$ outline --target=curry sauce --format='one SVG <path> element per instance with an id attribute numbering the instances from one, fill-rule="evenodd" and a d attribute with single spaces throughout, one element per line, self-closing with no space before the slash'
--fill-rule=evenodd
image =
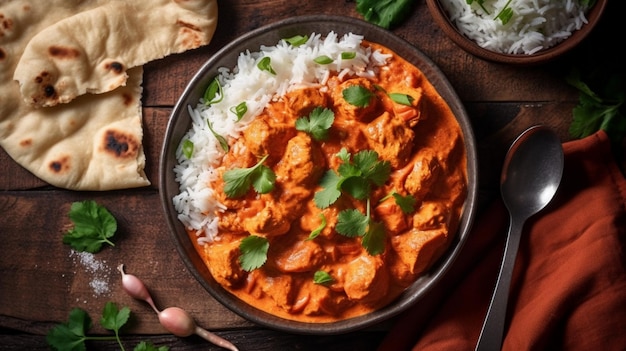
<path id="1" fill-rule="evenodd" d="M 219 213 L 219 236 L 214 242 L 197 244 L 195 232 L 189 234 L 215 280 L 238 298 L 268 313 L 288 319 L 314 323 L 335 321 L 362 315 L 388 304 L 430 267 L 448 247 L 457 229 L 467 191 L 466 156 L 461 129 L 447 104 L 418 69 L 379 44 L 362 42 L 392 56 L 373 79 L 332 75 L 324 85 L 294 90 L 271 102 L 238 139 L 230 141 L 230 150 L 222 160 L 219 171 L 254 166 L 262 157 L 267 156 L 265 163 L 277 175 L 272 192 L 259 194 L 252 190 L 241 198 L 229 198 L 224 192 L 224 180 L 220 177 L 211 185 L 225 209 Z M 337 170 L 342 164 L 337 155 L 343 149 L 353 155 L 362 150 L 372 150 L 391 167 L 390 176 L 382 186 L 373 188 L 368 202 L 342 194 L 335 203 L 321 210 L 312 198 L 322 189 L 320 182 L 327 170 Z M 370 216 L 384 227 L 384 250 L 379 254 L 371 255 L 363 245 L 363 238 L 340 235 L 336 230 L 338 214 L 345 209 L 355 209 Z M 295 128 L 295 121 L 319 107 L 329 109 L 334 113 L 334 121 L 325 140 L 320 141 Z M 239 261 L 241 241 L 250 235 L 266 238 L 269 243 L 267 260 L 261 267 L 248 272 L 243 270 Z M 359 107 L 347 102 L 342 92 L 352 86 L 361 86 L 372 93 L 367 106 Z M 407 214 L 390 193 L 414 199 L 414 210 Z M 315 283 L 314 274 L 319 271 L 326 272 L 332 279 L 325 284 Z M 411 97 L 410 105 L 398 103 L 390 97 L 391 92 Z M 315 238 L 310 234 L 317 229 L 321 229 Z"/>

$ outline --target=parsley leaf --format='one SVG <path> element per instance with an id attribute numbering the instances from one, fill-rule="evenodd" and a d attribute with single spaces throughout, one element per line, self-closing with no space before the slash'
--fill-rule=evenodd
<path id="1" fill-rule="evenodd" d="M 315 107 L 308 117 L 302 117 L 296 120 L 295 125 L 296 130 L 303 131 L 311 135 L 314 139 L 320 141 L 328 139 L 328 132 L 334 121 L 335 117 L 333 111 L 329 109 L 320 107 Z"/>
<path id="2" fill-rule="evenodd" d="M 313 279 L 315 284 L 326 285 L 332 283 L 334 280 L 330 274 L 324 271 L 319 270 L 314 273 L 314 277 Z"/>
<path id="3" fill-rule="evenodd" d="M 373 93 L 366 88 L 360 85 L 353 85 L 343 90 L 342 94 L 345 100 L 350 104 L 359 107 L 365 107 L 369 106 L 371 98 L 373 97 Z"/>
<path id="4" fill-rule="evenodd" d="M 266 238 L 254 235 L 250 235 L 242 240 L 239 247 L 241 254 L 239 259 L 242 269 L 249 272 L 261 267 L 267 261 L 267 253 L 269 249 L 269 243 Z"/>
<path id="5" fill-rule="evenodd" d="M 85 201 L 72 203 L 69 213 L 69 217 L 74 224 L 74 227 L 63 235 L 63 243 L 68 244 L 74 249 L 78 251 L 86 251 L 91 253 L 95 253 L 101 250 L 102 244 L 106 243 L 112 246 L 115 246 L 113 242 L 109 240 L 115 233 L 117 229 L 117 222 L 113 215 L 104 207 L 98 204 L 94 201 L 89 200 Z"/>
<path id="6" fill-rule="evenodd" d="M 411 7 L 414 1 L 408 0 L 356 0 L 356 6 L 357 12 L 363 16 L 365 20 L 384 28 L 389 29 L 398 24 L 408 16 L 411 12 Z"/>
<path id="7" fill-rule="evenodd" d="M 267 193 L 273 190 L 276 178 L 275 173 L 268 167 L 263 165 L 263 162 L 267 159 L 268 155 L 266 155 L 255 165 L 249 168 L 238 168 L 226 171 L 223 175 L 224 183 L 224 193 L 230 198 L 237 198 L 246 194 L 252 185 L 255 191 L 262 194 Z"/>

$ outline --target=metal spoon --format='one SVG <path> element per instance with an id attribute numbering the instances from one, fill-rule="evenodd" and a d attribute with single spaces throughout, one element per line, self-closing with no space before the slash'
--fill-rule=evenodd
<path id="1" fill-rule="evenodd" d="M 534 126 L 523 132 L 513 143 L 506 155 L 501 177 L 501 195 L 510 215 L 510 225 L 503 258 L 497 282 L 476 348 L 477 351 L 494 350 L 501 350 L 510 284 L 513 269 L 524 223 L 529 218 L 544 208 L 551 200 L 556 192 L 562 177 L 564 162 L 564 156 L 560 140 L 552 130 L 544 126 Z"/>

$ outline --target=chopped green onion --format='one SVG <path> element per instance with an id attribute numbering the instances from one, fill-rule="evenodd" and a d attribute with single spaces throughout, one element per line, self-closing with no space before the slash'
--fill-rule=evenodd
<path id="1" fill-rule="evenodd" d="M 184 155 L 187 159 L 190 159 L 192 157 L 194 149 L 194 144 L 189 139 L 185 139 L 182 144 L 182 151 Z"/>
<path id="2" fill-rule="evenodd" d="M 240 121 L 243 117 L 247 111 L 247 105 L 245 101 L 237 105 L 230 108 L 230 111 L 236 115 L 237 117 L 237 121 Z"/>
<path id="3" fill-rule="evenodd" d="M 207 120 L 207 124 L 211 132 L 218 141 L 220 145 L 224 152 L 228 152 L 229 150 L 229 146 L 227 140 L 221 135 L 220 135 L 214 131 L 210 122 L 208 118 Z"/>
<path id="4" fill-rule="evenodd" d="M 266 56 L 261 59 L 257 65 L 258 68 L 263 71 L 266 71 L 274 75 L 276 75 L 276 73 L 272 67 L 271 64 L 271 58 Z"/>
<path id="5" fill-rule="evenodd" d="M 344 60 L 348 60 L 353 59 L 356 57 L 356 52 L 342 52 L 341 54 L 341 58 Z"/>
<path id="6" fill-rule="evenodd" d="M 333 62 L 333 59 L 325 55 L 323 55 L 315 58 L 314 61 L 316 63 L 323 65 L 329 64 Z"/>
<path id="7" fill-rule="evenodd" d="M 295 36 L 285 39 L 284 40 L 291 45 L 295 47 L 301 46 L 301 45 L 305 44 L 308 40 L 308 36 L 295 35 Z"/>
<path id="8" fill-rule="evenodd" d="M 223 94 L 222 87 L 216 76 L 211 82 L 205 91 L 203 98 L 205 106 L 209 106 L 219 102 L 223 100 Z"/>

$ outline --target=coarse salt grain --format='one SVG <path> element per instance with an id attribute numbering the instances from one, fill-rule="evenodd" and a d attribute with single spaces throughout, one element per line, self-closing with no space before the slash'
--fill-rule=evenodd
<path id="1" fill-rule="evenodd" d="M 95 296 L 99 296 L 108 293 L 110 290 L 108 283 L 110 274 L 110 270 L 105 261 L 97 260 L 94 254 L 87 252 L 79 252 L 72 250 L 70 256 L 74 258 L 76 263 L 76 259 L 91 276 L 89 284 Z"/>

